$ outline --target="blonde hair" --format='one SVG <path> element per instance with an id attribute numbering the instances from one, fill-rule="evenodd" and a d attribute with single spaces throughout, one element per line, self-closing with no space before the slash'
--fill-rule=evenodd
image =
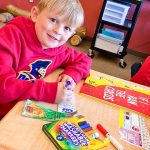
<path id="1" fill-rule="evenodd" d="M 69 24 L 69 25 L 73 25 L 77 26 L 77 28 L 81 26 L 83 24 L 84 20 L 84 12 L 81 4 L 79 0 L 40 0 L 40 1 L 37 6 L 39 10 L 40 13 L 44 8 L 48 7 L 50 11 L 57 11 L 58 15 L 63 16 L 65 20 L 66 19 Z"/>

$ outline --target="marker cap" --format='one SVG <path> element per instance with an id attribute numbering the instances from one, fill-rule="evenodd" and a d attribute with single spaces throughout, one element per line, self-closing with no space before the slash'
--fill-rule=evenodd
<path id="1" fill-rule="evenodd" d="M 98 123 L 97 128 L 101 133 L 102 131 L 103 136 L 104 135 L 105 137 L 108 132 L 99 124 Z"/>

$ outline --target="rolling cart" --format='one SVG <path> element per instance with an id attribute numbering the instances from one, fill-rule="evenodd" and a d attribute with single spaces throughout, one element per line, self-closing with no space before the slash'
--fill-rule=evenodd
<path id="1" fill-rule="evenodd" d="M 88 52 L 88 57 L 89 55 L 92 59 L 94 56 L 94 50 L 97 51 L 110 54 L 115 56 L 116 57 L 120 58 L 119 65 L 121 68 L 125 68 L 127 64 L 126 63 L 123 58 L 127 54 L 126 50 L 134 28 L 138 16 L 142 5 L 142 1 L 138 0 L 104 0 L 102 8 L 99 17 L 94 36 L 92 40 L 91 46 Z M 131 12 L 128 10 L 132 9 L 132 11 Z"/>

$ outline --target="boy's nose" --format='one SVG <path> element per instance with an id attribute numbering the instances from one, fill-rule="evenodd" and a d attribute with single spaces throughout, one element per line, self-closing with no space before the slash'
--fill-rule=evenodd
<path id="1" fill-rule="evenodd" d="M 63 26 L 61 25 L 57 25 L 55 28 L 55 32 L 58 34 L 63 34 L 64 30 Z"/>

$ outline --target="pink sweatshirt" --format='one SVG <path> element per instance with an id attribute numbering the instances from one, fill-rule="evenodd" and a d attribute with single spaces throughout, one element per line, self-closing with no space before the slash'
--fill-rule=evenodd
<path id="1" fill-rule="evenodd" d="M 43 49 L 35 33 L 35 29 L 34 24 L 31 20 L 23 17 L 17 17 L 8 23 L 2 28 L 0 30 L 0 91 L 0 118 L 4 116 L 19 100 L 26 99 L 35 99 L 33 100 L 48 102 L 53 103 L 55 99 L 57 90 L 57 83 L 53 82 L 49 83 L 42 80 L 43 76 L 44 77 L 59 67 L 64 67 L 65 69 L 62 74 L 66 74 L 70 76 L 74 79 L 76 83 L 83 78 L 85 78 L 89 75 L 89 71 L 91 66 L 91 59 L 85 54 L 68 47 L 65 45 L 55 48 Z"/>

